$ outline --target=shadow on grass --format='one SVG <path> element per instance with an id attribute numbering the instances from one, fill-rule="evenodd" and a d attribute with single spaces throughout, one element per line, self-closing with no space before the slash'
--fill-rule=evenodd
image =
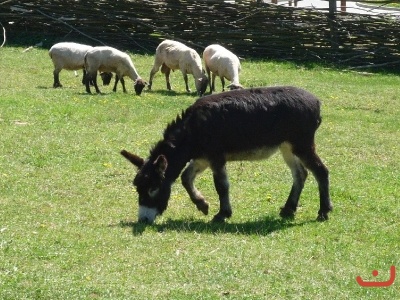
<path id="1" fill-rule="evenodd" d="M 197 95 L 197 93 L 192 91 L 189 93 L 185 91 L 181 91 L 167 90 L 158 89 L 156 90 L 148 90 L 148 89 L 144 92 L 151 94 L 158 94 L 164 96 L 192 96 L 196 97 Z"/>
<path id="2" fill-rule="evenodd" d="M 284 219 L 277 217 L 267 216 L 267 217 L 257 220 L 244 223 L 233 223 L 229 222 L 221 223 L 206 222 L 193 220 L 175 220 L 169 219 L 161 224 L 154 224 L 150 225 L 148 224 L 129 221 L 121 221 L 119 225 L 122 227 L 131 227 L 133 235 L 141 235 L 148 227 L 158 232 L 176 231 L 177 232 L 193 232 L 209 234 L 216 234 L 225 233 L 247 235 L 266 235 L 293 227 L 302 226 L 317 222 L 316 220 L 311 220 L 299 223 L 292 219 Z"/>

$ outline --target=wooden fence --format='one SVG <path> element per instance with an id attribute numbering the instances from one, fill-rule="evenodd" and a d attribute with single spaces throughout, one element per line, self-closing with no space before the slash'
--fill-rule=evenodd
<path id="1" fill-rule="evenodd" d="M 158 43 L 165 37 L 183 41 L 200 52 L 210 43 L 220 43 L 244 58 L 255 58 L 285 60 L 290 60 L 299 62 L 318 61 L 343 65 L 353 68 L 366 68 L 379 67 L 392 70 L 400 69 L 400 19 L 393 18 L 342 13 L 330 14 L 308 9 L 292 8 L 262 3 L 262 1 L 175 0 L 155 1 L 115 0 L 111 1 L 99 0 L 74 1 L 56 0 L 17 1 L 9 0 L 0 3 L 0 20 L 7 31 L 12 36 L 25 33 L 39 33 L 44 36 L 57 36 L 56 41 L 84 40 L 93 45 L 105 44 L 129 51 L 153 53 Z"/>

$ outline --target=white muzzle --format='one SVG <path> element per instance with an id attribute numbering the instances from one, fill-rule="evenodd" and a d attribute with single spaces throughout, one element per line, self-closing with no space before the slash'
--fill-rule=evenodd
<path id="1" fill-rule="evenodd" d="M 153 208 L 145 207 L 147 206 L 141 206 L 140 204 L 139 208 L 138 217 L 139 222 L 142 222 L 153 223 L 156 218 L 156 217 L 158 214 L 158 213 L 157 209 Z"/>

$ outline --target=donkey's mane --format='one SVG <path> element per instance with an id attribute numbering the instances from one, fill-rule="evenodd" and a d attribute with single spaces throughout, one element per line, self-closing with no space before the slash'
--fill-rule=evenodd
<path id="1" fill-rule="evenodd" d="M 184 130 L 184 120 L 186 116 L 186 111 L 182 111 L 182 113 L 177 115 L 176 119 L 169 123 L 164 131 L 163 135 L 163 139 L 161 140 L 151 149 L 150 154 L 151 156 L 156 155 L 163 154 L 167 154 L 182 142 L 185 137 Z"/>
<path id="2" fill-rule="evenodd" d="M 175 138 L 177 134 L 178 135 L 179 135 L 184 127 L 184 124 L 183 119 L 184 119 L 186 115 L 186 111 L 182 111 L 181 115 L 177 115 L 176 119 L 169 123 L 164 131 L 164 132 L 163 136 L 165 140 L 167 140 L 171 138 Z"/>

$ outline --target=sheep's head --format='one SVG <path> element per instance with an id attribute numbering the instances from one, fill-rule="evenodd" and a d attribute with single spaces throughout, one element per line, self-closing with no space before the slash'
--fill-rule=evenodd
<path id="1" fill-rule="evenodd" d="M 136 93 L 136 95 L 141 95 L 142 91 L 147 84 L 147 82 L 140 78 L 138 78 L 134 83 L 134 89 Z"/>
<path id="2" fill-rule="evenodd" d="M 103 85 L 105 86 L 109 85 L 113 76 L 114 75 L 110 72 L 104 72 L 100 73 L 100 75 L 102 79 Z"/>
<path id="3" fill-rule="evenodd" d="M 232 83 L 230 84 L 226 87 L 230 90 L 244 89 L 243 88 L 243 86 L 239 84 L 236 84 Z"/>
<path id="4" fill-rule="evenodd" d="M 207 75 L 206 77 L 205 72 L 203 69 L 203 75 L 201 78 L 197 78 L 195 81 L 196 89 L 199 96 L 203 96 L 205 92 L 207 89 L 209 81 Z"/>

